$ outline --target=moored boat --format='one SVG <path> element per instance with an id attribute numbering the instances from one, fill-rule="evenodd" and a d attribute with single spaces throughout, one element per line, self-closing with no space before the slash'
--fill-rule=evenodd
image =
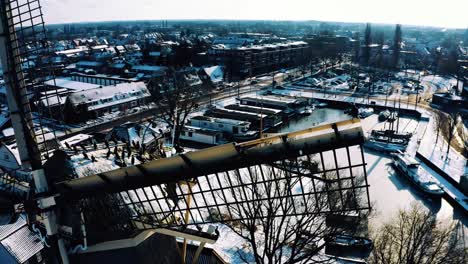
<path id="1" fill-rule="evenodd" d="M 381 112 L 380 112 L 378 116 L 378 120 L 382 122 L 387 120 L 390 116 L 391 114 L 389 110 L 385 110 Z"/>
<path id="2" fill-rule="evenodd" d="M 374 109 L 372 108 L 359 108 L 358 111 L 358 117 L 361 118 L 366 118 L 373 114 L 374 113 Z"/>
<path id="3" fill-rule="evenodd" d="M 342 234 L 338 234 L 340 235 L 336 235 L 326 236 L 325 241 L 327 248 L 337 248 L 353 250 L 360 251 L 370 251 L 373 247 L 373 241 L 367 238 L 348 235 Z"/>
<path id="4" fill-rule="evenodd" d="M 388 129 L 386 130 L 372 130 L 371 133 L 372 137 L 373 136 L 390 137 L 400 139 L 404 139 L 408 140 L 412 137 L 412 133 L 407 132 L 405 133 L 400 133 L 394 130 Z"/>
<path id="5" fill-rule="evenodd" d="M 404 176 L 410 180 L 418 189 L 426 194 L 436 198 L 440 198 L 444 194 L 444 190 L 424 168 L 419 165 L 421 164 L 408 154 L 401 152 L 397 152 L 392 155 L 394 167 Z"/>
<path id="6" fill-rule="evenodd" d="M 387 153 L 401 151 L 407 150 L 406 149 L 409 142 L 407 139 L 403 138 L 396 138 L 388 136 L 376 135 L 372 135 L 372 132 L 370 136 L 368 139 L 364 144 L 365 147 L 375 150 L 383 152 L 389 152 Z"/>

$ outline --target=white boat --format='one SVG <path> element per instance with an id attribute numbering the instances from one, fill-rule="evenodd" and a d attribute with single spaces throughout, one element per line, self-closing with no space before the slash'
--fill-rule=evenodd
<path id="1" fill-rule="evenodd" d="M 372 108 L 359 108 L 358 111 L 358 117 L 361 118 L 365 118 L 373 114 L 374 113 L 374 109 Z"/>
<path id="2" fill-rule="evenodd" d="M 344 248 L 352 250 L 363 251 L 368 251 L 372 250 L 373 246 L 373 242 L 369 239 L 364 237 L 360 237 L 342 234 L 337 235 L 327 236 L 325 239 L 327 248 L 328 247 L 339 248 Z"/>
<path id="3" fill-rule="evenodd" d="M 382 122 L 387 120 L 390 116 L 391 114 L 389 110 L 385 110 L 381 112 L 380 111 L 378 118 L 378 120 Z"/>
<path id="4" fill-rule="evenodd" d="M 306 107 L 305 107 L 299 111 L 299 114 L 304 115 L 308 115 L 312 114 L 313 110 L 314 112 L 315 107 L 313 106 L 308 106 Z"/>
<path id="5" fill-rule="evenodd" d="M 250 122 L 231 119 L 210 117 L 204 116 L 194 116 L 188 120 L 187 125 L 189 126 L 201 128 L 210 130 L 214 130 L 222 132 L 226 138 L 231 139 L 238 141 L 243 141 L 252 140 L 258 137 L 258 132 L 250 130 Z"/>
<path id="6" fill-rule="evenodd" d="M 186 125 L 182 130 L 180 135 L 180 139 L 209 145 L 217 145 L 227 143 L 227 142 L 223 137 L 223 133 L 219 131 L 210 129 L 207 129 L 196 127 Z"/>
<path id="7" fill-rule="evenodd" d="M 378 135 L 372 135 L 371 133 L 371 135 L 368 139 L 364 144 L 365 147 L 379 151 L 384 152 L 394 152 L 407 150 L 406 149 L 409 141 L 407 139 L 403 138 L 395 138 L 386 136 Z"/>
<path id="8" fill-rule="evenodd" d="M 440 198 L 444 193 L 442 188 L 424 168 L 419 165 L 421 164 L 408 154 L 401 152 L 397 152 L 392 155 L 393 160 L 393 164 L 398 171 L 416 185 L 417 188 L 430 196 Z"/>
<path id="9" fill-rule="evenodd" d="M 324 102 L 323 102 L 316 104 L 315 107 L 320 108 L 324 108 L 328 106 L 328 103 Z"/>

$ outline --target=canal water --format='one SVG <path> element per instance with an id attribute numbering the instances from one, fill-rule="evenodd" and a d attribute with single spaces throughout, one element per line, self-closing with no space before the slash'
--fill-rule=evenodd
<path id="1" fill-rule="evenodd" d="M 405 178 L 394 171 L 391 165 L 390 156 L 376 152 L 364 149 L 365 153 L 366 168 L 368 177 L 370 197 L 372 206 L 372 214 L 371 223 L 378 225 L 395 216 L 399 209 L 407 208 L 413 203 L 419 203 L 423 205 L 436 215 L 441 220 L 461 220 L 465 226 L 468 226 L 468 221 L 461 211 L 453 207 L 445 200 L 435 201 L 430 199 L 420 192 Z M 301 130 L 322 124 L 336 122 L 350 119 L 352 117 L 338 109 L 322 108 L 316 110 L 310 115 L 293 120 L 279 128 L 279 132 L 289 132 Z M 417 120 L 402 117 L 400 120 L 400 129 L 409 132 L 415 133 L 421 129 Z M 374 115 L 362 120 L 362 126 L 365 132 L 382 127 L 383 123 L 378 122 L 377 115 Z"/>

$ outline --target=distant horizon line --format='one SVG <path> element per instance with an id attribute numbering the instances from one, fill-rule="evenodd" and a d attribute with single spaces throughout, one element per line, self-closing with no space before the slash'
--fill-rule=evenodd
<path id="1" fill-rule="evenodd" d="M 104 23 L 127 22 L 140 22 L 173 21 L 211 21 L 244 22 L 258 22 L 262 21 L 267 22 L 314 22 L 329 23 L 352 24 L 360 24 L 364 25 L 368 23 L 372 24 L 381 25 L 385 25 L 389 26 L 399 24 L 403 26 L 416 27 L 429 28 L 440 29 L 444 29 L 459 30 L 468 29 L 468 26 L 464 27 L 449 27 L 428 25 L 424 25 L 408 24 L 400 23 L 378 22 L 363 22 L 341 21 L 322 20 L 306 19 L 300 19 L 296 20 L 292 19 L 243 19 L 223 18 L 225 19 L 217 18 L 208 19 L 206 18 L 191 18 L 183 19 L 172 18 L 168 19 L 138 19 L 116 20 L 100 20 L 87 21 L 63 22 L 45 23 L 46 26 L 73 24 L 83 24 Z"/>

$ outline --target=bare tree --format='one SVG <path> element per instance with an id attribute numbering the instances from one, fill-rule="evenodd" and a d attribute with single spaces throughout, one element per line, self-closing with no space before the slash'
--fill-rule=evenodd
<path id="1" fill-rule="evenodd" d="M 156 104 L 158 113 L 163 120 L 170 126 L 173 131 L 173 139 L 176 150 L 179 150 L 180 143 L 179 140 L 181 132 L 189 114 L 196 108 L 198 107 L 198 100 L 203 93 L 201 86 L 191 84 L 188 78 L 195 73 L 188 72 L 184 73 L 177 73 L 171 69 L 163 80 L 153 79 L 149 81 L 148 86 L 152 96 L 152 101 Z"/>
<path id="2" fill-rule="evenodd" d="M 394 40 L 393 49 L 393 60 L 392 64 L 393 68 L 397 69 L 398 67 L 399 62 L 400 58 L 400 54 L 402 38 L 402 34 L 401 25 L 399 24 L 397 24 L 395 28 Z"/>
<path id="3" fill-rule="evenodd" d="M 453 223 L 446 225 L 437 220 L 435 215 L 420 205 L 413 204 L 411 208 L 407 211 L 403 210 L 399 211 L 396 217 L 385 224 L 375 232 L 373 237 L 374 241 L 374 248 L 368 263 L 391 264 L 418 264 L 467 263 L 467 249 L 462 240 L 459 232 L 462 227 Z"/>
<path id="4" fill-rule="evenodd" d="M 366 25 L 364 37 L 364 49 L 363 54 L 364 64 L 367 66 L 369 66 L 371 53 L 372 35 L 371 37 L 371 25 L 372 24 L 368 23 Z"/>
<path id="5" fill-rule="evenodd" d="M 463 125 L 463 124 L 459 126 L 459 130 L 458 133 L 461 137 L 463 144 L 463 155 L 465 155 L 465 157 L 468 157 L 468 128 Z"/>
<path id="6" fill-rule="evenodd" d="M 379 49 L 377 53 L 377 57 L 376 66 L 380 68 L 384 67 L 383 66 L 383 48 L 385 40 L 384 31 L 381 31 L 376 34 L 376 42 L 379 46 Z"/>
<path id="7" fill-rule="evenodd" d="M 359 208 L 358 202 L 359 192 L 352 187 L 362 184 L 356 181 L 340 181 L 336 171 L 322 173 L 318 172 L 318 162 L 304 160 L 302 161 L 284 161 L 275 163 L 268 166 L 264 165 L 250 168 L 246 171 L 238 171 L 225 181 L 232 181 L 235 186 L 241 185 L 245 187 L 231 189 L 230 196 L 243 202 L 232 205 L 230 209 L 238 220 L 228 223 L 229 227 L 248 242 L 253 255 L 250 259 L 240 251 L 239 255 L 243 261 L 265 264 L 284 263 L 328 263 L 331 259 L 319 254 L 325 246 L 323 239 L 328 235 L 337 233 L 340 228 L 327 225 L 326 214 L 331 212 L 339 214 Z"/>
<path id="8" fill-rule="evenodd" d="M 458 125 L 460 117 L 459 113 L 454 111 L 447 114 L 442 114 L 440 115 L 441 119 L 440 127 L 441 127 L 443 135 L 446 137 L 447 141 L 447 147 L 446 156 L 448 157 L 450 150 L 451 143 L 456 133 L 456 129 Z"/>
<path id="9" fill-rule="evenodd" d="M 434 129 L 436 132 L 436 139 L 435 144 L 439 143 L 438 142 L 440 132 L 441 128 L 442 120 L 441 113 L 435 109 L 433 117 Z"/>

